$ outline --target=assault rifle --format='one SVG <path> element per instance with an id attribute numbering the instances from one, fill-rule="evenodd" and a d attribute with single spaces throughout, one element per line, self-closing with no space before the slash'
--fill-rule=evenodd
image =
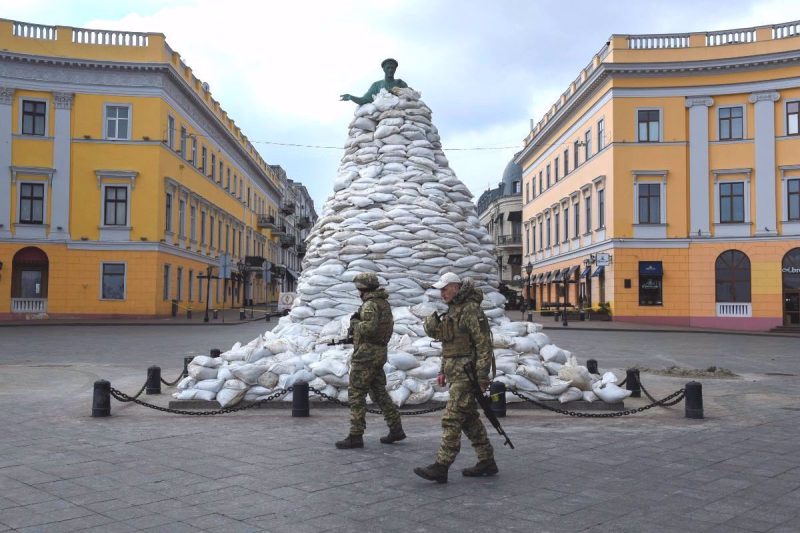
<path id="1" fill-rule="evenodd" d="M 333 339 L 327 342 L 326 344 L 330 346 L 343 345 L 354 344 L 354 340 L 352 336 L 349 336 L 344 338 L 338 339 Z"/>
<path id="2" fill-rule="evenodd" d="M 465 373 L 471 384 L 475 398 L 482 409 L 487 418 L 496 430 L 505 440 L 504 445 L 508 445 L 513 450 L 514 446 L 510 439 L 501 426 L 501 424 L 492 410 L 490 400 L 484 394 L 477 377 L 476 369 L 474 363 L 470 362 L 465 365 L 464 369 Z"/>

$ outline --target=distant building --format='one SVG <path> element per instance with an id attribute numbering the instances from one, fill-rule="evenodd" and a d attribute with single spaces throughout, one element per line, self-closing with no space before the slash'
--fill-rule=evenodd
<path id="1" fill-rule="evenodd" d="M 521 190 L 522 168 L 512 160 L 505 169 L 500 183 L 496 188 L 485 191 L 477 200 L 477 211 L 480 222 L 492 237 L 496 247 L 495 252 L 500 281 L 518 297 L 522 296 L 523 273 L 522 268 L 522 195 Z"/>
<path id="2" fill-rule="evenodd" d="M 515 161 L 523 167 L 524 262 L 532 262 L 534 293 L 538 308 L 610 306 L 613 320 L 735 329 L 766 330 L 778 326 L 800 326 L 800 54 L 800 22 L 741 29 L 683 34 L 645 35 L 613 35 L 531 131 Z"/>

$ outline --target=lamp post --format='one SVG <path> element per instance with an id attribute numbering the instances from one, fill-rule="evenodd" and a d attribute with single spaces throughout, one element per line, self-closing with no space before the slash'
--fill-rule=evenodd
<path id="1" fill-rule="evenodd" d="M 527 300 L 526 308 L 528 309 L 528 321 L 532 321 L 532 303 L 533 299 L 531 297 L 531 277 L 533 269 L 533 264 L 529 261 L 525 267 L 525 270 L 527 274 L 526 294 Z"/>

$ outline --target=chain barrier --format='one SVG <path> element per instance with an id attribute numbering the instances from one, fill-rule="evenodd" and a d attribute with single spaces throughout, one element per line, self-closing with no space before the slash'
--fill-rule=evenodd
<path id="1" fill-rule="evenodd" d="M 309 386 L 309 390 L 326 400 L 341 406 L 349 408 L 350 406 L 349 402 L 344 402 L 317 389 Z M 410 411 L 399 410 L 399 414 L 402 416 L 411 416 L 431 413 L 442 410 L 447 406 L 445 405 L 425 409 Z M 384 414 L 382 410 L 366 408 L 366 411 L 373 414 L 382 415 Z"/>
<path id="2" fill-rule="evenodd" d="M 132 396 L 127 395 L 113 388 L 112 389 L 112 396 L 114 391 L 118 392 L 125 399 L 116 398 L 122 402 L 128 402 L 135 401 L 142 393 L 146 389 L 147 383 L 146 381 L 137 393 Z"/>
<path id="3" fill-rule="evenodd" d="M 523 395 L 513 390 L 508 391 L 527 402 L 532 403 L 540 407 L 550 411 L 575 417 L 588 418 L 608 418 L 619 417 L 639 413 L 656 406 L 670 406 L 675 405 L 684 399 L 685 393 L 685 389 L 681 389 L 660 400 L 657 400 L 650 404 L 638 408 L 608 413 L 591 413 L 571 411 L 552 407 Z"/>
<path id="4" fill-rule="evenodd" d="M 184 377 L 183 372 L 182 370 L 181 372 L 176 379 L 170 382 L 168 382 L 162 378 L 160 378 L 161 383 L 167 386 L 173 386 L 177 384 Z"/>
<path id="5" fill-rule="evenodd" d="M 293 386 L 286 389 L 280 389 L 274 392 L 265 398 L 246 405 L 242 405 L 231 407 L 225 407 L 218 410 L 210 411 L 193 411 L 173 409 L 148 403 L 137 399 L 137 396 L 131 397 L 112 387 L 111 386 L 110 391 L 113 398 L 121 402 L 131 402 L 159 411 L 175 414 L 194 416 L 211 416 L 241 411 L 253 408 L 283 396 L 293 390 Z"/>

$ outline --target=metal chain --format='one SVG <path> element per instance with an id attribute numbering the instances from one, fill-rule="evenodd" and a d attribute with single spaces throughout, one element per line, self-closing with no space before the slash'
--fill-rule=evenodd
<path id="1" fill-rule="evenodd" d="M 212 411 L 193 411 L 173 409 L 152 404 L 139 400 L 135 397 L 131 397 L 112 387 L 110 389 L 112 397 L 121 402 L 131 402 L 156 410 L 168 413 L 195 416 L 210 416 L 229 413 L 246 410 L 274 400 L 293 390 L 293 386 L 286 389 L 280 389 L 274 392 L 265 398 L 249 404 L 232 407 L 227 407 Z"/>
<path id="2" fill-rule="evenodd" d="M 117 391 L 124 399 L 116 398 L 122 402 L 128 402 L 135 401 L 142 393 L 146 389 L 147 382 L 145 382 L 137 393 L 133 396 L 129 396 L 116 390 L 112 388 L 111 391 Z"/>
<path id="3" fill-rule="evenodd" d="M 183 369 L 176 379 L 170 382 L 165 381 L 163 378 L 160 378 L 161 383 L 167 386 L 173 386 L 177 384 L 184 377 L 183 373 Z"/>
<path id="4" fill-rule="evenodd" d="M 679 389 L 679 390 L 664 398 L 642 407 L 609 413 L 591 413 L 571 411 L 552 407 L 538 401 L 529 398 L 513 390 L 509 390 L 509 392 L 528 402 L 550 411 L 575 417 L 590 418 L 608 418 L 619 417 L 638 413 L 656 406 L 668 406 L 675 405 L 684 399 L 685 393 L 685 389 Z M 676 401 L 669 402 L 674 399 Z"/>
<path id="5" fill-rule="evenodd" d="M 309 390 L 312 391 L 321 397 L 331 402 L 341 406 L 349 408 L 350 404 L 348 402 L 344 402 L 317 389 L 309 386 Z M 425 409 L 412 411 L 404 411 L 400 410 L 399 413 L 402 416 L 409 416 L 425 414 L 442 410 L 447 406 L 445 405 Z M 384 414 L 382 410 L 366 408 L 366 411 L 373 414 L 382 415 Z"/>

